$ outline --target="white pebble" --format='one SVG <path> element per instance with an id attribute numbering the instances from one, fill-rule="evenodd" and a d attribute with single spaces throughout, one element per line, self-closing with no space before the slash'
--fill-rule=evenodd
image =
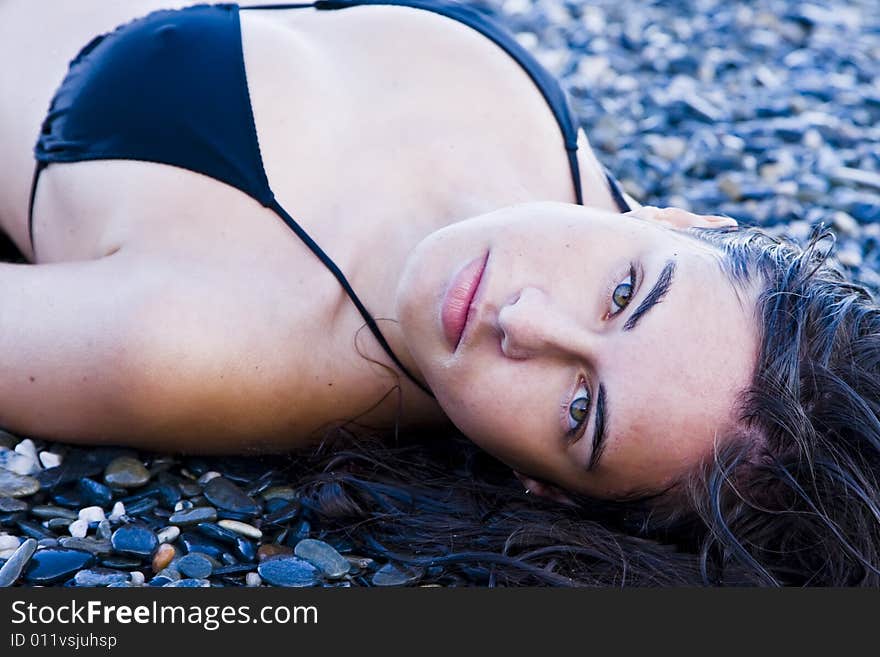
<path id="1" fill-rule="evenodd" d="M 177 539 L 180 534 L 180 529 L 176 526 L 172 525 L 164 528 L 157 533 L 157 538 L 159 543 L 170 543 Z"/>
<path id="2" fill-rule="evenodd" d="M 176 503 L 173 508 L 173 511 L 176 512 L 184 510 L 186 507 L 184 503 L 186 501 L 182 500 Z"/>
<path id="3" fill-rule="evenodd" d="M 44 451 L 39 454 L 39 459 L 44 468 L 47 469 L 53 468 L 59 466 L 62 462 L 62 457 L 58 454 L 48 451 Z"/>
<path id="4" fill-rule="evenodd" d="M 0 550 L 0 559 L 8 559 L 16 552 L 17 548 L 13 548 L 15 549 Z"/>
<path id="5" fill-rule="evenodd" d="M 20 541 L 18 537 L 6 534 L 2 534 L 0 537 L 0 551 L 12 550 L 16 549 L 20 545 Z"/>
<path id="6" fill-rule="evenodd" d="M 238 521 L 229 519 L 221 519 L 217 524 L 224 528 L 244 536 L 257 540 L 262 539 L 262 531 L 252 525 Z"/>
<path id="7" fill-rule="evenodd" d="M 119 501 L 116 501 L 108 517 L 110 521 L 115 522 L 121 519 L 125 514 L 125 507 L 123 503 Z"/>
<path id="8" fill-rule="evenodd" d="M 222 476 L 220 472 L 213 471 L 206 472 L 197 479 L 198 483 L 203 485 L 215 478 Z"/>
<path id="9" fill-rule="evenodd" d="M 0 449 L 0 467 L 20 475 L 32 475 L 40 469 L 33 458 L 4 447 Z"/>
<path id="10" fill-rule="evenodd" d="M 251 587 L 257 587 L 261 586 L 262 581 L 260 575 L 256 572 L 250 572 L 246 574 L 246 586 Z"/>
<path id="11" fill-rule="evenodd" d="M 857 249 L 847 248 L 840 251 L 837 255 L 838 260 L 842 265 L 854 268 L 861 266 L 863 259 L 861 254 Z"/>
<path id="12" fill-rule="evenodd" d="M 28 457 L 35 461 L 38 459 L 37 453 L 35 445 L 31 439 L 25 438 L 15 446 L 15 451 L 18 453 Z"/>
<path id="13" fill-rule="evenodd" d="M 71 522 L 68 528 L 71 536 L 78 538 L 84 538 L 87 534 L 89 526 L 89 521 L 82 518 Z"/>
<path id="14" fill-rule="evenodd" d="M 105 519 L 105 513 L 101 507 L 97 506 L 93 506 L 89 507 L 85 507 L 79 511 L 79 520 L 85 520 L 87 523 L 92 522 L 99 522 Z"/>
<path id="15" fill-rule="evenodd" d="M 139 586 L 143 585 L 145 581 L 145 577 L 143 573 L 139 571 L 132 571 L 130 574 L 130 582 L 132 585 Z"/>
<path id="16" fill-rule="evenodd" d="M 859 224 L 852 216 L 845 212 L 841 211 L 838 211 L 833 214 L 832 219 L 835 227 L 840 231 L 849 236 L 857 236 L 859 232 Z"/>
<path id="17" fill-rule="evenodd" d="M 803 136 L 802 141 L 803 145 L 812 150 L 817 150 L 823 145 L 823 139 L 820 133 L 815 128 L 811 128 L 806 130 Z"/>

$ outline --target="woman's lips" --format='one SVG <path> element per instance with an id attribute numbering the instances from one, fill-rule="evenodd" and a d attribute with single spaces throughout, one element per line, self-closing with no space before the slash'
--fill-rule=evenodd
<path id="1" fill-rule="evenodd" d="M 441 307 L 441 322 L 445 336 L 453 351 L 457 348 L 470 315 L 471 305 L 482 278 L 489 252 L 469 262 L 456 274 L 448 288 Z"/>

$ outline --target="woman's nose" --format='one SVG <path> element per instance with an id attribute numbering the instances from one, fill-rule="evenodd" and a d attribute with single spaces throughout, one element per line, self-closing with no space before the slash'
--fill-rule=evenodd
<path id="1" fill-rule="evenodd" d="M 519 359 L 533 358 L 541 355 L 580 352 L 590 349 L 590 342 L 585 330 L 578 325 L 565 308 L 561 308 L 542 290 L 532 287 L 525 287 L 507 304 L 501 308 L 497 316 L 499 328 L 502 336 L 501 341 L 502 352 L 510 358 Z"/>

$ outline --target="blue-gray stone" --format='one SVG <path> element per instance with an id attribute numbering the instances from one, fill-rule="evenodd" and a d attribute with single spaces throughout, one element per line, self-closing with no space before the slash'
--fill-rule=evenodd
<path id="1" fill-rule="evenodd" d="M 286 503 L 264 517 L 264 524 L 282 525 L 287 523 L 296 518 L 299 514 L 300 510 L 300 506 L 298 502 L 292 501 Z"/>
<path id="2" fill-rule="evenodd" d="M 230 545 L 234 545 L 239 537 L 238 534 L 215 523 L 200 523 L 196 526 L 196 530 L 208 537 Z"/>
<path id="3" fill-rule="evenodd" d="M 14 513 L 28 510 L 29 506 L 26 501 L 6 496 L 0 496 L 0 513 Z"/>
<path id="4" fill-rule="evenodd" d="M 101 483 L 89 478 L 83 478 L 77 481 L 76 487 L 81 497 L 83 502 L 89 505 L 105 507 L 111 503 L 113 495 L 110 488 Z"/>
<path id="5" fill-rule="evenodd" d="M 251 562 L 256 558 L 257 552 L 257 547 L 253 542 L 243 537 L 240 536 L 236 538 L 234 549 L 235 547 L 235 553 L 241 560 Z"/>
<path id="6" fill-rule="evenodd" d="M 104 472 L 104 482 L 111 487 L 132 488 L 142 486 L 148 482 L 150 478 L 149 472 L 139 460 L 131 457 L 122 456 L 115 459 L 108 464 Z"/>
<path id="7" fill-rule="evenodd" d="M 0 468 L 0 496 L 16 498 L 29 496 L 37 492 L 40 488 L 40 484 L 38 480 L 30 476 L 17 474 L 4 468 Z"/>
<path id="8" fill-rule="evenodd" d="M 373 576 L 371 581 L 374 586 L 401 586 L 417 582 L 423 575 L 423 569 L 416 567 L 409 567 L 389 562 L 380 568 Z"/>
<path id="9" fill-rule="evenodd" d="M 137 524 L 131 524 L 122 526 L 114 532 L 111 538 L 111 543 L 115 551 L 120 554 L 129 555 L 146 558 L 150 557 L 153 551 L 158 544 L 156 536 L 150 529 L 143 525 Z"/>
<path id="10" fill-rule="evenodd" d="M 111 554 L 113 548 L 109 540 L 90 537 L 85 537 L 81 538 L 68 536 L 59 539 L 60 545 L 65 548 L 86 551 L 96 555 L 107 555 Z"/>
<path id="11" fill-rule="evenodd" d="M 176 568 L 183 576 L 196 579 L 203 579 L 209 577 L 213 570 L 213 565 L 209 559 L 203 554 L 197 552 L 184 555 L 175 564 Z"/>
<path id="12" fill-rule="evenodd" d="M 32 557 L 24 573 L 24 579 L 30 583 L 46 585 L 61 582 L 82 569 L 90 567 L 94 562 L 95 556 L 87 552 L 62 548 L 51 548 L 37 551 Z"/>
<path id="13" fill-rule="evenodd" d="M 125 570 L 130 570 L 138 568 L 141 566 L 143 560 L 138 558 L 116 555 L 100 556 L 100 565 L 110 568 Z"/>
<path id="14" fill-rule="evenodd" d="M 227 551 L 224 546 L 202 535 L 192 532 L 185 532 L 181 534 L 180 539 L 187 553 L 192 553 L 197 552 L 205 554 L 215 559 L 219 559 L 223 553 Z"/>
<path id="15" fill-rule="evenodd" d="M 204 486 L 204 494 L 208 501 L 219 509 L 247 515 L 254 515 L 260 512 L 260 505 L 236 485 L 224 477 L 215 477 Z"/>
<path id="16" fill-rule="evenodd" d="M 150 587 L 163 587 L 176 581 L 168 577 L 163 575 L 164 576 L 156 576 L 149 580 L 146 585 Z"/>
<path id="17" fill-rule="evenodd" d="M 134 517 L 135 516 L 140 516 L 157 507 L 159 503 L 157 499 L 146 497 L 134 502 L 129 505 L 126 505 L 126 515 Z"/>
<path id="18" fill-rule="evenodd" d="M 27 520 L 19 520 L 16 524 L 21 531 L 21 532 L 30 537 L 40 540 L 46 538 L 55 538 L 54 534 L 40 524 Z"/>
<path id="19" fill-rule="evenodd" d="M 115 584 L 129 581 L 130 577 L 129 573 L 123 571 L 105 568 L 97 567 L 95 568 L 81 570 L 76 573 L 73 580 L 75 585 L 81 587 L 103 587 Z"/>
<path id="20" fill-rule="evenodd" d="M 30 513 L 34 517 L 47 520 L 57 518 L 62 518 L 70 521 L 78 519 L 78 513 L 72 509 L 51 505 L 36 505 L 31 508 Z"/>
<path id="21" fill-rule="evenodd" d="M 213 522 L 217 520 L 217 513 L 215 508 L 211 507 L 195 507 L 190 509 L 179 511 L 172 514 L 168 520 L 169 524 L 180 525 L 193 525 L 205 522 Z"/>
<path id="22" fill-rule="evenodd" d="M 268 559 L 260 564 L 257 570 L 263 580 L 275 586 L 290 587 L 311 587 L 317 584 L 318 571 L 312 564 L 296 556 L 280 556 Z"/>
<path id="23" fill-rule="evenodd" d="M 350 571 L 350 563 L 336 549 L 324 542 L 316 539 L 307 538 L 298 542 L 294 549 L 294 554 L 299 557 L 308 561 L 317 568 L 327 577 L 333 579 L 341 577 Z"/>
<path id="24" fill-rule="evenodd" d="M 37 548 L 37 540 L 30 538 L 21 543 L 14 553 L 10 556 L 0 569 L 0 587 L 8 587 L 13 585 L 19 578 L 31 559 Z"/>

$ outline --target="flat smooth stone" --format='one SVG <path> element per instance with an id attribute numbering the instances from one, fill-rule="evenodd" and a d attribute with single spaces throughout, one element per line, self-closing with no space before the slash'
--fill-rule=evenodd
<path id="1" fill-rule="evenodd" d="M 60 545 L 65 548 L 85 551 L 97 555 L 110 555 L 113 549 L 109 540 L 89 537 L 82 538 L 72 537 L 62 537 L 59 541 Z"/>
<path id="2" fill-rule="evenodd" d="M 150 473 L 139 460 L 131 457 L 122 456 L 115 459 L 108 464 L 104 472 L 104 481 L 107 485 L 124 488 L 132 488 L 139 487 L 147 483 L 150 478 Z"/>
<path id="3" fill-rule="evenodd" d="M 14 513 L 28 510 L 29 506 L 26 501 L 17 499 L 7 496 L 0 496 L 0 513 Z"/>
<path id="4" fill-rule="evenodd" d="M 260 505 L 236 485 L 224 477 L 216 477 L 207 482 L 204 488 L 204 495 L 211 504 L 220 509 L 250 515 L 254 515 L 260 512 Z"/>
<path id="5" fill-rule="evenodd" d="M 37 548 L 37 541 L 31 537 L 23 542 L 0 568 L 0 587 L 8 587 L 13 585 L 19 578 L 23 571 L 30 561 Z"/>
<path id="6" fill-rule="evenodd" d="M 177 570 L 185 577 L 196 579 L 203 579 L 209 577 L 212 573 L 213 569 L 213 565 L 209 559 L 204 555 L 196 552 L 185 556 L 179 559 L 176 563 Z"/>
<path id="7" fill-rule="evenodd" d="M 111 542 L 115 551 L 121 554 L 131 555 L 146 558 L 150 557 L 158 542 L 154 533 L 145 526 L 133 524 L 123 526 L 116 530 L 111 537 Z"/>
<path id="8" fill-rule="evenodd" d="M 198 532 L 210 538 L 230 545 L 234 545 L 240 536 L 233 531 L 224 528 L 218 524 L 210 523 L 199 523 L 196 527 Z"/>
<path id="9" fill-rule="evenodd" d="M 327 577 L 333 579 L 341 577 L 349 572 L 351 565 L 338 551 L 328 544 L 316 539 L 306 538 L 297 543 L 294 550 L 295 555 L 306 560 L 316 567 Z"/>
<path id="10" fill-rule="evenodd" d="M 74 585 L 81 587 L 100 587 L 130 581 L 129 573 L 123 571 L 99 567 L 77 571 L 74 577 Z"/>
<path id="11" fill-rule="evenodd" d="M 0 467 L 0 496 L 16 498 L 29 496 L 40 490 L 40 484 L 38 480 L 28 475 L 20 475 Z"/>
<path id="12" fill-rule="evenodd" d="M 112 500 L 113 495 L 111 490 L 108 486 L 89 478 L 85 477 L 78 480 L 76 486 L 77 490 L 85 503 L 102 507 L 109 505 Z"/>
<path id="13" fill-rule="evenodd" d="M 387 563 L 378 570 L 373 576 L 371 580 L 374 586 L 400 586 L 416 582 L 422 577 L 423 573 L 422 569 L 418 568 L 411 568 L 392 563 Z"/>
<path id="14" fill-rule="evenodd" d="M 285 486 L 277 486 L 266 489 L 262 494 L 263 498 L 267 501 L 271 499 L 281 499 L 289 501 L 293 501 L 297 499 L 297 495 L 291 487 Z"/>
<path id="15" fill-rule="evenodd" d="M 36 505 L 31 508 L 30 513 L 33 516 L 42 519 L 64 518 L 70 520 L 77 520 L 78 514 L 74 511 L 67 508 L 51 505 Z"/>
<path id="16" fill-rule="evenodd" d="M 100 558 L 101 565 L 110 568 L 128 570 L 138 568 L 142 565 L 142 560 L 138 558 L 115 555 L 105 556 Z"/>
<path id="17" fill-rule="evenodd" d="M 263 580 L 275 586 L 290 587 L 311 587 L 317 584 L 318 570 L 308 562 L 295 556 L 281 556 L 265 560 L 258 567 L 258 572 Z"/>
<path id="18" fill-rule="evenodd" d="M 187 553 L 199 552 L 207 555 L 218 560 L 228 549 L 215 541 L 195 533 L 189 532 L 185 532 L 181 534 L 180 539 Z"/>
<path id="19" fill-rule="evenodd" d="M 246 537 L 256 540 L 260 540 L 262 537 L 262 531 L 254 526 L 240 521 L 228 519 L 221 519 L 217 524 L 221 527 Z"/>
<path id="20" fill-rule="evenodd" d="M 180 525 L 191 525 L 206 522 L 214 522 L 217 518 L 217 513 L 215 508 L 211 507 L 195 507 L 191 509 L 178 511 L 171 515 L 169 519 L 169 524 Z"/>
<path id="21" fill-rule="evenodd" d="M 95 557 L 87 552 L 62 548 L 38 550 L 32 557 L 24 574 L 25 581 L 36 584 L 51 584 L 63 581 L 80 570 L 93 565 Z"/>

